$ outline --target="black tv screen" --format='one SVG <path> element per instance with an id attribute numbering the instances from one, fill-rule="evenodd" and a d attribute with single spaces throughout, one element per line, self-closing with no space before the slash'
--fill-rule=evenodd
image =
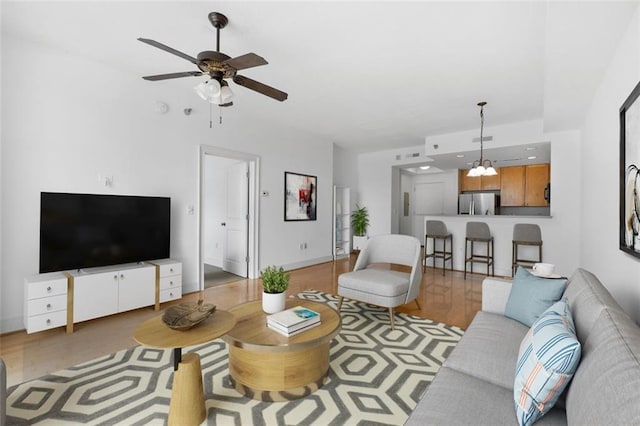
<path id="1" fill-rule="evenodd" d="M 78 269 L 137 262 L 170 257 L 170 198 L 161 197 L 81 194 L 42 192 L 41 197 L 39 273 Z"/>

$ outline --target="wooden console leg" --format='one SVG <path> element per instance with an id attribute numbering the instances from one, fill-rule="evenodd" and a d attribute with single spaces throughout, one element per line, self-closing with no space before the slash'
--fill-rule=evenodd
<path id="1" fill-rule="evenodd" d="M 201 424 L 206 419 L 206 412 L 204 396 L 200 358 L 198 354 L 190 353 L 182 355 L 182 361 L 179 363 L 178 370 L 174 372 L 173 385 L 169 413 L 168 424 L 171 426 L 188 426 Z"/>

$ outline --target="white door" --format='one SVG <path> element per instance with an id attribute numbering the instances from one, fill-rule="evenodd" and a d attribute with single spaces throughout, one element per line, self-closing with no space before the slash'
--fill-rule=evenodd
<path id="1" fill-rule="evenodd" d="M 225 240 L 223 246 L 223 270 L 243 277 L 247 277 L 247 267 L 248 261 L 247 257 L 248 237 L 248 163 L 244 162 L 240 162 L 231 166 L 227 170 L 227 207 L 226 218 L 222 225 L 225 231 Z"/>

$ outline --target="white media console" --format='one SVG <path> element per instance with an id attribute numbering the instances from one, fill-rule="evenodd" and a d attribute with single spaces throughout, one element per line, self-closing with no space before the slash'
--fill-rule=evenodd
<path id="1" fill-rule="evenodd" d="M 163 259 L 136 264 L 119 265 L 76 271 L 70 271 L 41 274 L 25 278 L 24 295 L 25 293 L 24 322 L 27 334 L 66 325 L 67 333 L 72 333 L 75 323 L 147 306 L 153 306 L 158 311 L 160 303 L 182 298 L 182 263 L 171 259 Z"/>

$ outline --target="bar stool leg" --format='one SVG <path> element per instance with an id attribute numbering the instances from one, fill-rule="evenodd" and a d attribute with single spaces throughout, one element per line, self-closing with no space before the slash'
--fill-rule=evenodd
<path id="1" fill-rule="evenodd" d="M 464 278 L 466 281 L 467 265 L 467 251 L 468 241 L 465 237 L 465 246 L 464 263 Z"/>
<path id="2" fill-rule="evenodd" d="M 442 273 L 443 277 L 445 275 L 446 259 L 446 251 L 447 253 L 446 246 L 447 239 L 446 236 L 443 240 L 443 255 L 442 262 L 443 260 L 442 269 Z"/>

